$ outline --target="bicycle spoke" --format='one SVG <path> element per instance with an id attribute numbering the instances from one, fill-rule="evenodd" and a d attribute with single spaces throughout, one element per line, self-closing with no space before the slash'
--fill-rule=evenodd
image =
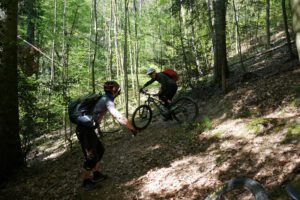
<path id="1" fill-rule="evenodd" d="M 186 97 L 185 97 L 178 99 L 174 104 L 171 109 L 171 111 L 175 118 L 179 123 L 190 123 L 195 120 L 198 115 L 198 107 L 196 103 L 192 100 Z"/>
<path id="2" fill-rule="evenodd" d="M 132 119 L 133 124 L 135 127 L 135 128 L 140 130 L 146 128 L 149 124 L 152 118 L 152 112 L 150 107 L 145 105 L 141 105 L 134 111 Z"/>

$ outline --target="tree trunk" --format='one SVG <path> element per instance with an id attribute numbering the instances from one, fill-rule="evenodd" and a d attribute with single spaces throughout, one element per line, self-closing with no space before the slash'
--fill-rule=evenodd
<path id="1" fill-rule="evenodd" d="M 292 46 L 289 32 L 288 23 L 287 17 L 285 0 L 282 0 L 282 11 L 284 23 L 285 28 L 285 32 L 286 36 L 287 44 L 290 56 L 290 58 L 294 58 L 295 56 L 292 50 Z"/>
<path id="2" fill-rule="evenodd" d="M 216 20 L 215 23 L 216 43 L 216 54 L 214 55 L 216 59 L 215 68 L 215 81 L 221 85 L 222 85 L 222 89 L 224 93 L 226 90 L 226 78 L 228 78 L 229 72 L 227 63 L 226 46 L 226 2 L 223 0 L 215 0 L 214 11 L 215 9 L 215 16 Z"/>
<path id="3" fill-rule="evenodd" d="M 51 60 L 52 58 L 51 65 L 51 76 L 50 78 L 52 83 L 54 81 L 55 77 L 55 60 L 54 62 L 55 46 L 56 33 L 57 25 L 57 0 L 55 0 L 54 3 L 54 20 L 52 41 L 52 45 Z"/>
<path id="4" fill-rule="evenodd" d="M 113 40 L 112 42 L 112 37 L 113 21 L 113 9 L 112 11 L 113 7 L 113 3 L 112 1 L 114 0 L 111 0 L 110 3 L 110 14 L 109 31 L 109 42 L 108 40 L 109 44 L 108 43 L 109 47 L 109 80 L 112 80 L 113 74 L 113 57 L 112 44 Z"/>
<path id="5" fill-rule="evenodd" d="M 292 8 L 293 22 L 293 27 L 295 34 L 295 40 L 298 53 L 298 59 L 300 59 L 300 0 L 290 0 L 291 8 Z"/>
<path id="6" fill-rule="evenodd" d="M 257 9 L 258 7 L 257 12 L 256 26 L 255 33 L 255 39 L 256 43 L 259 43 L 260 42 L 258 37 L 259 23 L 260 19 L 261 9 L 260 10 L 259 6 L 256 5 Z"/>
<path id="7" fill-rule="evenodd" d="M 92 86 L 92 90 L 94 94 L 95 92 L 95 62 L 97 54 L 97 43 L 98 39 L 97 22 L 97 1 L 95 0 L 93 0 L 93 15 L 94 21 L 93 19 L 94 27 L 94 50 L 93 57 L 91 65 L 91 74 Z"/>
<path id="8" fill-rule="evenodd" d="M 65 101 L 67 98 L 67 91 L 68 87 L 67 82 L 67 64 L 66 57 L 67 53 L 66 49 L 66 43 L 65 39 L 66 35 L 66 24 L 67 6 L 67 0 L 64 0 L 63 18 L 62 37 L 62 57 L 63 71 L 62 76 L 63 84 L 66 86 L 62 88 L 63 92 L 63 101 L 65 102 L 64 107 L 63 113 L 64 113 L 63 119 L 64 133 L 65 138 L 65 142 L 71 142 L 70 138 L 67 132 L 67 102 Z M 72 142 L 71 145 L 72 147 Z"/>
<path id="9" fill-rule="evenodd" d="M 187 59 L 186 51 L 184 43 L 184 38 L 182 28 L 183 30 L 183 15 L 182 11 L 183 7 L 182 4 L 182 0 L 180 0 L 180 4 L 179 17 L 179 26 L 180 38 L 181 48 L 183 56 L 183 62 L 186 72 L 186 79 L 188 83 L 188 85 L 192 88 L 193 88 L 192 81 L 191 83 L 190 72 L 191 74 L 189 67 Z"/>
<path id="10" fill-rule="evenodd" d="M 213 3 L 212 5 L 211 0 L 206 0 L 206 2 L 208 13 L 208 26 L 211 33 L 212 47 L 211 51 L 213 55 L 216 55 L 215 48 L 216 50 L 216 37 L 214 28 L 215 24 L 215 19 L 213 15 L 213 12 L 212 11 L 214 10 Z M 212 65 L 214 65 L 215 67 L 216 58 L 214 57 Z"/>
<path id="11" fill-rule="evenodd" d="M 19 124 L 18 101 L 18 86 L 17 63 L 17 16 L 18 0 L 2 0 L 0 7 L 0 29 L 0 78 L 1 82 L 0 87 L 0 108 L 0 162 L 0 183 L 2 183 L 8 179 L 12 174 L 13 170 L 21 166 L 24 162 L 22 154 L 19 133 Z"/>
<path id="12" fill-rule="evenodd" d="M 235 24 L 236 32 L 237 46 L 238 52 L 240 59 L 240 60 L 242 67 L 243 71 L 246 72 L 245 65 L 244 67 L 243 57 L 241 51 L 240 36 L 239 29 L 238 18 L 236 10 L 235 1 L 236 0 L 233 0 L 233 8 L 234 12 Z"/>
<path id="13" fill-rule="evenodd" d="M 120 61 L 119 62 L 120 58 L 118 49 L 118 39 L 117 41 L 118 35 L 118 29 L 117 12 L 117 5 L 116 0 L 114 0 L 113 3 L 114 3 L 113 6 L 114 23 L 114 44 L 116 60 L 116 65 L 117 79 L 119 79 L 119 75 Z"/>
<path id="14" fill-rule="evenodd" d="M 125 0 L 125 17 L 124 34 L 124 58 L 123 63 L 124 81 L 125 99 L 125 114 L 128 119 L 128 82 L 127 65 L 127 34 L 128 16 L 128 0 Z"/>
<path id="15" fill-rule="evenodd" d="M 25 5 L 27 13 L 27 37 L 26 39 L 29 43 L 34 44 L 35 33 L 35 29 L 34 20 L 36 16 L 36 14 L 34 8 L 35 0 L 26 0 L 25 3 Z"/>
<path id="16" fill-rule="evenodd" d="M 135 94 L 136 89 L 135 88 L 134 66 L 134 46 L 133 41 L 131 37 L 131 32 L 130 19 L 129 19 L 130 17 L 128 16 L 128 29 L 127 27 L 128 31 L 128 41 L 130 60 L 129 58 L 130 62 L 129 61 L 130 65 L 130 69 L 131 75 L 130 74 L 132 89 L 132 94 Z"/>
<path id="17" fill-rule="evenodd" d="M 267 48 L 270 48 L 271 44 L 270 37 L 271 39 L 270 30 L 270 0 L 266 0 L 266 33 L 267 39 L 266 37 L 267 41 L 266 41 L 267 43 L 266 44 Z"/>
<path id="18" fill-rule="evenodd" d="M 191 25 L 191 38 L 193 50 L 193 52 L 195 59 L 196 66 L 198 74 L 199 75 L 203 75 L 202 68 L 201 70 L 200 57 L 196 46 L 195 37 L 195 33 L 193 13 L 193 1 L 189 0 L 189 10 L 191 22 L 190 27 Z"/>
<path id="19" fill-rule="evenodd" d="M 135 76 L 137 88 L 138 89 L 139 83 L 138 72 L 139 72 L 138 68 L 139 70 L 139 48 L 138 37 L 138 33 L 137 28 L 138 30 L 137 17 L 138 14 L 137 9 L 136 0 L 134 0 L 134 12 L 135 28 L 135 49 L 134 47 L 135 51 L 135 75 L 137 76 Z M 138 93 L 138 105 L 140 102 L 140 93 Z"/>
<path id="20" fill-rule="evenodd" d="M 91 74 L 92 64 L 92 49 L 93 33 L 93 7 L 91 4 L 90 9 L 90 22 L 89 29 L 90 27 L 89 32 L 89 40 L 88 49 L 89 47 L 88 54 L 88 60 L 89 58 L 88 62 L 89 64 L 88 68 L 88 72 L 89 76 Z M 89 77 L 88 82 L 88 88 L 90 88 L 91 84 L 91 80 Z"/>

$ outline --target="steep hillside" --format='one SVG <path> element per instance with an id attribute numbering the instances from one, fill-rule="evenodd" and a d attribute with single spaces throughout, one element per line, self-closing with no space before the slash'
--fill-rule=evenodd
<path id="1" fill-rule="evenodd" d="M 287 199 L 280 186 L 284 182 L 294 180 L 300 165 L 300 68 L 296 61 L 285 59 L 284 52 L 273 53 L 272 59 L 264 57 L 254 62 L 249 69 L 250 74 L 242 76 L 235 70 L 235 79 L 229 81 L 230 90 L 225 96 L 219 92 L 211 92 L 216 88 L 205 87 L 192 92 L 200 107 L 201 117 L 191 126 L 182 126 L 173 121 L 167 123 L 158 118 L 146 129 L 133 138 L 125 131 L 111 134 L 101 138 L 107 147 L 103 160 L 103 172 L 109 175 L 109 179 L 97 185 L 93 190 L 86 192 L 80 188 L 82 156 L 77 142 L 71 150 L 65 148 L 62 134 L 51 135 L 52 140 L 35 152 L 40 158 L 29 167 L 17 173 L 13 180 L 0 190 L 0 199 L 170 199 L 203 199 L 224 182 L 234 177 L 246 176 L 258 181 L 265 187 L 271 199 Z M 243 191 L 237 199 L 251 199 L 248 192 Z M 68 151 L 61 152 L 64 148 Z"/>

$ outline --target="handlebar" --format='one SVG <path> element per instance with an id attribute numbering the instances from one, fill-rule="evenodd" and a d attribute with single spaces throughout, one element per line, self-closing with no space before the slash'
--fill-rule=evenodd
<path id="1" fill-rule="evenodd" d="M 158 94 L 152 94 L 147 92 L 147 90 L 142 90 L 144 89 L 140 90 L 140 93 L 150 96 L 158 96 Z"/>

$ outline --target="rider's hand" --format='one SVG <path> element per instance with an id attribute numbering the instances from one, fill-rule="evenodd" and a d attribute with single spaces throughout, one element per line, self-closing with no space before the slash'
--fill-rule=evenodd
<path id="1" fill-rule="evenodd" d="M 144 88 L 140 88 L 139 92 L 141 93 L 144 92 Z"/>

